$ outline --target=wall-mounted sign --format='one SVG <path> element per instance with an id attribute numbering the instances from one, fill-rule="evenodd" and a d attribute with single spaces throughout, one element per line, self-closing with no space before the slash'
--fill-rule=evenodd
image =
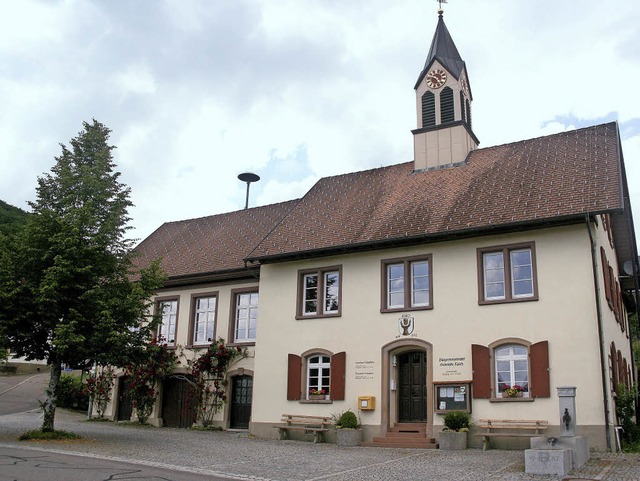
<path id="1" fill-rule="evenodd" d="M 469 368 L 469 364 L 466 357 L 462 356 L 458 356 L 454 357 L 438 357 L 436 360 L 437 371 L 433 374 L 435 374 L 436 379 L 455 378 L 468 378 L 470 373 Z"/>
<path id="2" fill-rule="evenodd" d="M 370 360 L 368 361 L 355 361 L 355 379 L 374 379 L 375 361 Z"/>

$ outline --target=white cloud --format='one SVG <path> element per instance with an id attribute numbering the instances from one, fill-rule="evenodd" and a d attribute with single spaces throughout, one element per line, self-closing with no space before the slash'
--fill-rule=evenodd
<path id="1" fill-rule="evenodd" d="M 59 152 L 58 142 L 66 143 L 80 130 L 82 121 L 94 117 L 112 128 L 116 162 L 132 192 L 135 235 L 143 238 L 165 221 L 202 216 L 244 207 L 244 186 L 235 176 L 242 171 L 256 171 L 263 179 L 252 187 L 252 205 L 276 202 L 303 195 L 318 177 L 409 161 L 413 158 L 411 129 L 416 127 L 414 83 L 422 69 L 437 21 L 437 2 L 369 0 L 238 0 L 230 3 L 199 0 L 144 0 L 129 2 L 67 0 L 49 2 L 23 0 L 6 4 L 0 24 L 0 198 L 20 207 L 33 198 L 37 176 L 50 168 Z M 632 1 L 611 6 L 595 0 L 559 3 L 548 9 L 528 2 L 470 0 L 445 4 L 445 22 L 467 66 L 474 97 L 473 128 L 483 147 L 552 133 L 614 116 L 622 123 L 624 153 L 634 202 L 640 195 L 632 190 L 640 183 L 638 132 L 640 97 L 635 94 L 635 80 L 640 73 L 639 34 L 640 13 Z"/>

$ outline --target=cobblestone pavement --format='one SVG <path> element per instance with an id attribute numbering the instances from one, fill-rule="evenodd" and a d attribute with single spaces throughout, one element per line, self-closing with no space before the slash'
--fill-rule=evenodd
<path id="1" fill-rule="evenodd" d="M 81 441 L 49 442 L 19 442 L 15 439 L 23 431 L 40 427 L 41 419 L 38 411 L 0 416 L 0 448 L 17 445 L 34 449 L 81 454 L 93 457 L 136 461 L 155 466 L 172 467 L 187 471 L 227 476 L 231 479 L 262 481 L 404 481 L 560 480 L 613 480 L 617 481 L 640 480 L 640 455 L 613 453 L 593 453 L 587 465 L 568 476 L 549 476 L 524 474 L 524 455 L 522 451 L 482 450 L 450 451 L 391 448 L 342 448 L 332 444 L 314 444 L 310 442 L 269 440 L 249 437 L 245 432 L 207 432 L 178 429 L 144 428 L 104 422 L 86 422 L 83 415 L 59 410 L 56 419 L 56 428 L 72 431 L 85 437 Z"/>

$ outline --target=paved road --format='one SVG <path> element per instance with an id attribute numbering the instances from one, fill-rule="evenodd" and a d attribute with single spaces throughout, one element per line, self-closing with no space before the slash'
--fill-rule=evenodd
<path id="1" fill-rule="evenodd" d="M 193 480 L 231 479 L 253 481 L 516 481 L 562 480 L 563 476 L 535 476 L 524 473 L 524 455 L 522 451 L 481 450 L 449 451 L 391 448 L 342 448 L 335 445 L 253 438 L 245 432 L 208 432 L 163 428 L 143 428 L 108 422 L 87 422 L 84 415 L 59 409 L 56 414 L 56 428 L 71 431 L 84 437 L 78 441 L 50 442 L 18 442 L 17 437 L 26 430 L 40 428 L 42 421 L 40 409 L 24 412 L 26 407 L 7 402 L 9 393 L 24 393 L 26 403 L 33 401 L 33 393 L 38 392 L 37 383 L 47 379 L 19 379 L 0 378 L 0 406 L 6 410 L 19 410 L 19 413 L 0 415 L 0 459 L 14 467 L 15 453 L 28 459 L 24 463 L 31 472 L 19 473 L 22 477 L 13 476 L 13 467 L 0 466 L 0 481 L 56 480 L 52 477 L 43 477 L 36 456 L 46 456 L 40 459 L 47 474 L 67 469 L 69 476 L 60 478 L 65 481 L 103 479 L 117 480 L 130 478 L 131 463 L 143 464 L 144 468 L 135 475 L 136 479 L 160 480 L 164 469 L 173 475 L 164 479 Z M 593 453 L 587 465 L 563 479 L 610 481 L 640 481 L 640 455 Z M 103 477 L 90 478 L 84 471 L 64 467 L 69 465 L 105 467 L 119 471 L 108 472 L 99 470 L 92 474 Z M 69 461 L 68 455 L 87 457 Z M 9 387 L 1 383 L 12 382 Z M 26 455 L 22 450 L 30 447 Z"/>
<path id="2" fill-rule="evenodd" d="M 0 415 L 13 414 L 27 411 L 39 408 L 39 399 L 44 399 L 44 394 L 49 378 L 49 373 L 34 374 L 11 376 L 0 376 Z"/>
<path id="3" fill-rule="evenodd" d="M 141 464 L 127 463 L 106 459 L 100 459 L 93 457 L 71 455 L 31 448 L 11 448 L 3 447 L 0 453 L 0 481 L 19 481 L 36 480 L 59 481 L 102 481 L 125 480 L 172 481 L 228 481 L 229 478 L 207 475 L 196 471 L 192 472 L 186 471 L 183 467 L 180 471 Z"/>

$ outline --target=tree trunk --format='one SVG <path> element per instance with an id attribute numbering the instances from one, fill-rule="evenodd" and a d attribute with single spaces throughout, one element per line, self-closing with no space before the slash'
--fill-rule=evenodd
<path id="1" fill-rule="evenodd" d="M 50 381 L 46 393 L 47 397 L 42 405 L 43 413 L 43 417 L 42 432 L 54 432 L 54 424 L 55 412 L 57 404 L 57 389 L 61 374 L 62 369 L 60 363 L 53 361 L 50 373 Z"/>

